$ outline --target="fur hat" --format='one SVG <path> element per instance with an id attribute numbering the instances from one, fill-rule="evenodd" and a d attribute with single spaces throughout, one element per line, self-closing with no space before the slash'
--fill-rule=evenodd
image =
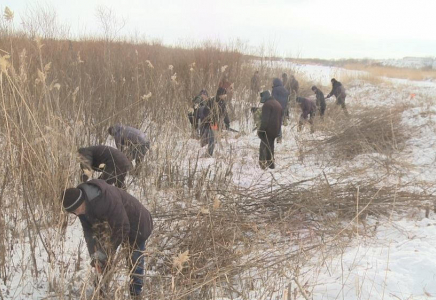
<path id="1" fill-rule="evenodd" d="M 264 103 L 268 100 L 272 98 L 273 98 L 268 90 L 266 90 L 260 93 L 261 98 L 260 102 L 263 103 Z"/>
<path id="2" fill-rule="evenodd" d="M 63 198 L 63 206 L 66 211 L 71 213 L 75 211 L 84 201 L 85 197 L 83 192 L 81 189 L 75 188 L 69 188 L 64 191 Z"/>

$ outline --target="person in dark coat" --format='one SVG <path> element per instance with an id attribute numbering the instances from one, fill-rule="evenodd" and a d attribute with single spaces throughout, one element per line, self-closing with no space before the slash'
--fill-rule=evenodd
<path id="1" fill-rule="evenodd" d="M 313 122 L 316 112 L 316 104 L 311 100 L 301 97 L 297 97 L 296 102 L 300 105 L 302 112 L 300 116 L 300 118 L 298 126 L 298 131 L 301 131 L 303 126 L 305 122 L 309 122 L 311 126 L 311 133 L 315 132 L 314 131 L 314 122 Z"/>
<path id="2" fill-rule="evenodd" d="M 79 217 L 83 230 L 85 239 L 89 254 L 92 260 L 91 264 L 99 274 L 105 275 L 111 266 L 118 247 L 122 244 L 129 249 L 128 266 L 131 271 L 130 295 L 135 296 L 141 295 L 143 284 L 145 243 L 153 231 L 153 222 L 150 212 L 134 197 L 123 190 L 108 184 L 103 180 L 93 179 L 74 188 L 69 188 L 64 191 L 62 199 L 63 207 L 68 213 L 72 213 Z"/>
<path id="3" fill-rule="evenodd" d="M 281 80 L 278 78 L 274 78 L 273 80 L 272 93 L 273 98 L 275 99 L 281 104 L 282 108 L 282 117 L 281 121 L 283 125 L 285 115 L 285 111 L 286 113 L 288 109 L 288 105 L 289 91 L 285 89 L 283 85 Z M 278 140 L 279 144 L 280 143 L 282 138 L 282 133 L 280 129 Z M 286 114 L 289 115 L 289 113 Z"/>
<path id="4" fill-rule="evenodd" d="M 226 103 L 225 101 L 227 97 L 226 90 L 220 86 L 217 91 L 216 96 L 208 100 L 202 109 L 200 113 L 201 124 L 200 128 L 201 136 L 201 146 L 204 147 L 207 143 L 208 147 L 208 152 L 209 156 L 212 156 L 214 151 L 215 139 L 213 130 L 223 130 L 224 128 L 228 130 L 230 127 L 230 122 L 226 107 Z"/>
<path id="5" fill-rule="evenodd" d="M 250 85 L 251 95 L 251 99 L 253 99 L 254 100 L 257 96 L 260 90 L 260 80 L 259 71 L 255 71 L 255 72 L 251 79 Z"/>
<path id="6" fill-rule="evenodd" d="M 282 83 L 285 88 L 289 91 L 291 90 L 287 89 L 288 80 L 288 76 L 287 73 L 283 73 L 282 76 Z"/>
<path id="7" fill-rule="evenodd" d="M 330 93 L 326 96 L 326 99 L 329 98 L 333 95 L 336 97 L 336 104 L 341 106 L 344 111 L 345 114 L 348 115 L 348 113 L 345 102 L 346 94 L 345 89 L 341 83 L 334 78 L 332 78 L 331 81 L 332 85 L 332 89 Z"/>
<path id="8" fill-rule="evenodd" d="M 207 91 L 203 89 L 200 92 L 197 96 L 195 96 L 193 100 L 192 99 L 193 105 L 192 110 L 188 115 L 193 131 L 193 136 L 197 138 L 198 138 L 199 120 L 200 118 L 199 113 L 199 109 L 203 106 L 204 106 L 209 97 Z"/>
<path id="9" fill-rule="evenodd" d="M 115 148 L 103 145 L 97 145 L 99 146 L 94 146 L 78 149 L 79 157 L 81 161 L 80 165 L 83 172 L 82 177 L 82 181 L 85 182 L 89 179 L 89 174 L 93 171 L 102 172 L 102 175 L 98 178 L 104 180 L 109 184 L 113 184 L 120 188 L 125 188 L 124 181 L 128 171 L 131 169 L 132 165 L 124 153 Z"/>
<path id="10" fill-rule="evenodd" d="M 272 97 L 269 91 L 265 91 L 260 94 L 261 96 L 261 103 L 265 103 L 262 108 L 261 122 L 257 132 L 258 135 L 261 140 L 259 150 L 259 163 L 262 169 L 270 168 L 273 169 L 275 168 L 274 156 L 274 144 L 275 140 L 279 135 L 281 127 L 281 122 L 283 110 L 281 104 L 276 100 Z"/>
<path id="11" fill-rule="evenodd" d="M 145 134 L 145 133 L 135 128 L 125 125 L 117 124 L 108 128 L 108 133 L 114 138 L 117 149 L 125 153 L 127 157 L 131 160 L 135 160 L 136 167 L 141 163 L 144 158 L 145 154 L 149 151 L 150 147 L 150 143 Z"/>
<path id="12" fill-rule="evenodd" d="M 316 97 L 316 105 L 320 114 L 321 118 L 323 118 L 326 107 L 326 104 L 323 92 L 316 87 L 317 86 L 312 86 L 311 90 L 315 93 Z"/>

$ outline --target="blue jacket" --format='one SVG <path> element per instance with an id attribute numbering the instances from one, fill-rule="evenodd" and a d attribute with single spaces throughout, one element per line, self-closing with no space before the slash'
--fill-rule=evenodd
<path id="1" fill-rule="evenodd" d="M 282 82 L 279 78 L 274 78 L 273 82 L 272 95 L 281 105 L 284 112 L 286 110 L 288 101 L 288 98 L 290 94 L 288 90 L 285 89 Z"/>

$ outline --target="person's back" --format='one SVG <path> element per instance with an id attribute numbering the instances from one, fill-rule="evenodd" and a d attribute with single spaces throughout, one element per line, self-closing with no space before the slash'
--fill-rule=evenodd
<path id="1" fill-rule="evenodd" d="M 278 137 L 280 130 L 281 126 L 282 110 L 283 110 L 281 104 L 273 98 L 266 101 L 262 107 L 261 124 L 259 128 L 260 131 L 265 131 L 266 135 L 270 138 L 274 138 Z"/>
<path id="2" fill-rule="evenodd" d="M 284 112 L 287 108 L 289 93 L 284 87 L 281 80 L 278 78 L 274 78 L 273 83 L 272 91 L 272 95 L 281 105 Z"/>
<path id="3" fill-rule="evenodd" d="M 309 118 L 308 117 L 308 115 L 314 115 L 316 111 L 316 105 L 313 101 L 306 98 L 300 97 L 298 97 L 298 98 L 302 112 L 302 117 L 305 119 Z"/>
<path id="4" fill-rule="evenodd" d="M 81 148 L 78 149 L 79 154 L 83 156 L 87 161 L 92 168 L 96 171 L 100 171 L 100 165 L 104 163 L 106 167 L 111 166 L 119 168 L 123 170 L 129 170 L 131 166 L 130 162 L 124 154 L 119 150 L 109 146 L 103 145 L 96 145 L 98 146 L 93 146 Z"/>
<path id="5" fill-rule="evenodd" d="M 208 100 L 202 112 L 202 116 L 201 123 L 212 125 L 217 125 L 222 130 L 223 124 L 227 130 L 230 125 L 230 121 L 228 115 L 225 101 L 216 97 L 213 97 Z"/>
<path id="6" fill-rule="evenodd" d="M 110 184 L 114 184 L 118 187 L 124 187 L 124 180 L 127 173 L 132 167 L 132 165 L 124 153 L 119 150 L 109 146 L 103 145 L 98 145 L 77 149 L 81 159 L 81 166 L 82 170 L 89 169 L 103 173 L 99 178 L 105 180 Z M 82 180 L 87 181 L 89 176 L 85 174 L 86 175 L 82 175 Z"/>
<path id="7" fill-rule="evenodd" d="M 121 245 L 127 248 L 128 257 L 127 264 L 130 275 L 130 295 L 134 297 L 138 296 L 142 293 L 144 272 L 144 258 L 145 244 L 153 229 L 153 222 L 150 212 L 134 197 L 123 190 L 110 185 L 103 180 L 93 179 L 74 188 L 69 188 L 64 191 L 62 199 L 62 206 L 69 213 L 73 213 L 78 216 L 82 226 L 86 243 L 91 259 L 91 265 L 103 277 L 113 271 L 116 249 Z"/>
<path id="8" fill-rule="evenodd" d="M 141 131 L 133 127 L 128 126 L 119 124 L 117 124 L 113 126 L 113 134 L 116 144 L 119 149 L 118 145 L 127 145 L 127 143 L 130 143 L 136 145 L 144 145 L 148 146 L 149 142 L 144 132 Z"/>
<path id="9" fill-rule="evenodd" d="M 324 95 L 322 91 L 315 86 L 312 86 L 311 90 L 315 93 L 316 97 L 316 105 L 319 110 L 321 118 L 322 117 L 323 117 L 326 107 L 326 103 Z"/>
<path id="10" fill-rule="evenodd" d="M 77 188 L 81 189 L 87 197 L 87 221 L 93 224 L 102 222 L 106 220 L 111 228 L 111 244 L 113 252 L 120 245 L 122 241 L 127 241 L 132 245 L 137 241 L 146 241 L 151 234 L 153 228 L 153 224 L 150 212 L 134 197 L 123 190 L 108 184 L 104 180 L 98 179 L 94 179 L 84 183 L 80 184 Z M 89 198 L 92 193 L 96 196 L 90 200 Z M 91 246 L 90 253 L 94 252 L 92 245 L 88 245 Z M 93 187 L 97 187 L 97 190 L 92 191 Z"/>

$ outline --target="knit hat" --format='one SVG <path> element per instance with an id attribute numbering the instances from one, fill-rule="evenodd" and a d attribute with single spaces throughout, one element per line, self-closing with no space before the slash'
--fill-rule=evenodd
<path id="1" fill-rule="evenodd" d="M 200 91 L 199 96 L 203 95 L 208 96 L 208 92 L 204 89 Z"/>
<path id="2" fill-rule="evenodd" d="M 227 93 L 226 89 L 222 87 L 219 87 L 217 91 L 216 97 L 217 95 L 217 97 L 223 95 Z"/>
<path id="3" fill-rule="evenodd" d="M 267 90 L 264 91 L 260 93 L 261 98 L 260 102 L 263 103 L 264 103 L 268 100 L 272 98 L 272 97 L 269 91 Z"/>
<path id="4" fill-rule="evenodd" d="M 66 211 L 71 213 L 75 211 L 84 201 L 84 195 L 82 190 L 77 188 L 69 188 L 64 191 L 63 198 L 63 206 Z"/>

